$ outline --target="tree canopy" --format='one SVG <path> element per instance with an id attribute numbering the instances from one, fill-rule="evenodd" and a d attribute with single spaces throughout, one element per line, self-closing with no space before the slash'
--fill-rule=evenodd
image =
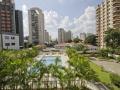
<path id="1" fill-rule="evenodd" d="M 118 48 L 120 45 L 120 29 L 114 29 L 112 28 L 107 31 L 106 32 L 105 40 L 106 44 L 106 46 L 114 49 Z"/>
<path id="2" fill-rule="evenodd" d="M 97 45 L 96 41 L 97 43 L 96 39 L 96 35 L 92 35 L 88 36 L 85 40 L 85 44 L 88 44 L 96 46 Z"/>
<path id="3" fill-rule="evenodd" d="M 80 41 L 79 37 L 77 37 L 73 39 L 74 44 L 75 43 L 79 43 L 81 40 Z"/>

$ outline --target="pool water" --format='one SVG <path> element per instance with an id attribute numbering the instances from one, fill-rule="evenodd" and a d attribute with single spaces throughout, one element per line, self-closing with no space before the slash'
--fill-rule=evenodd
<path id="1" fill-rule="evenodd" d="M 54 64 L 55 64 L 55 60 L 58 58 L 60 61 L 58 64 L 61 64 L 61 58 L 60 56 L 44 56 L 41 61 L 45 64 L 47 65 Z"/>

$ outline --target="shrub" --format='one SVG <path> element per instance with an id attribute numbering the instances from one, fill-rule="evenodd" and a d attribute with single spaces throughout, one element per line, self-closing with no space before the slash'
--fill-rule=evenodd
<path id="1" fill-rule="evenodd" d="M 111 90 L 114 90 L 114 88 L 113 84 L 107 84 L 105 83 L 103 84 Z"/>
<path id="2" fill-rule="evenodd" d="M 99 52 L 100 56 L 103 57 L 107 58 L 108 56 L 108 50 L 104 49 L 101 49 Z"/>
<path id="3" fill-rule="evenodd" d="M 120 76 L 116 74 L 111 74 L 110 77 L 113 84 L 119 88 L 120 88 Z"/>
<path id="4" fill-rule="evenodd" d="M 116 59 L 119 64 L 120 61 L 120 56 Z"/>

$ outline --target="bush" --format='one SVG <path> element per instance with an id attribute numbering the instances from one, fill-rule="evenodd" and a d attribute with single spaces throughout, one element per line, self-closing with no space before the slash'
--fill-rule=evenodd
<path id="1" fill-rule="evenodd" d="M 104 49 L 102 49 L 99 51 L 99 55 L 102 57 L 103 57 L 107 58 L 108 56 L 108 50 Z"/>
<path id="2" fill-rule="evenodd" d="M 119 64 L 120 61 L 120 56 L 116 59 Z"/>
<path id="3" fill-rule="evenodd" d="M 101 49 L 99 52 L 99 55 L 104 58 L 114 59 L 113 54 L 114 54 L 114 50 L 109 48 L 105 49 Z"/>
<path id="4" fill-rule="evenodd" d="M 120 76 L 116 74 L 111 74 L 110 77 L 113 84 L 119 88 L 120 88 Z"/>
<path id="5" fill-rule="evenodd" d="M 111 90 L 114 90 L 114 88 L 113 84 L 107 84 L 105 83 L 103 84 Z"/>

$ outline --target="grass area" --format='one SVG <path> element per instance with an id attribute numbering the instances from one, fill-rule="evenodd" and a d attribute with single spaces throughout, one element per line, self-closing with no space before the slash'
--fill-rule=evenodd
<path id="1" fill-rule="evenodd" d="M 113 85 L 114 90 L 120 90 L 120 88 L 117 87 Z"/>
<path id="2" fill-rule="evenodd" d="M 103 71 L 103 69 L 99 66 L 91 62 L 90 61 L 91 68 L 95 71 L 98 76 L 98 78 L 99 78 L 101 82 L 109 84 L 111 83 L 110 74 L 107 72 Z"/>
<path id="3" fill-rule="evenodd" d="M 106 84 L 111 84 L 110 73 L 108 72 L 103 71 L 103 69 L 99 66 L 92 62 L 90 62 L 90 64 L 91 68 L 95 71 L 98 76 L 98 77 L 100 80 L 102 82 Z M 120 88 L 119 88 L 112 84 L 112 85 L 114 89 L 112 90 L 120 90 Z"/>

